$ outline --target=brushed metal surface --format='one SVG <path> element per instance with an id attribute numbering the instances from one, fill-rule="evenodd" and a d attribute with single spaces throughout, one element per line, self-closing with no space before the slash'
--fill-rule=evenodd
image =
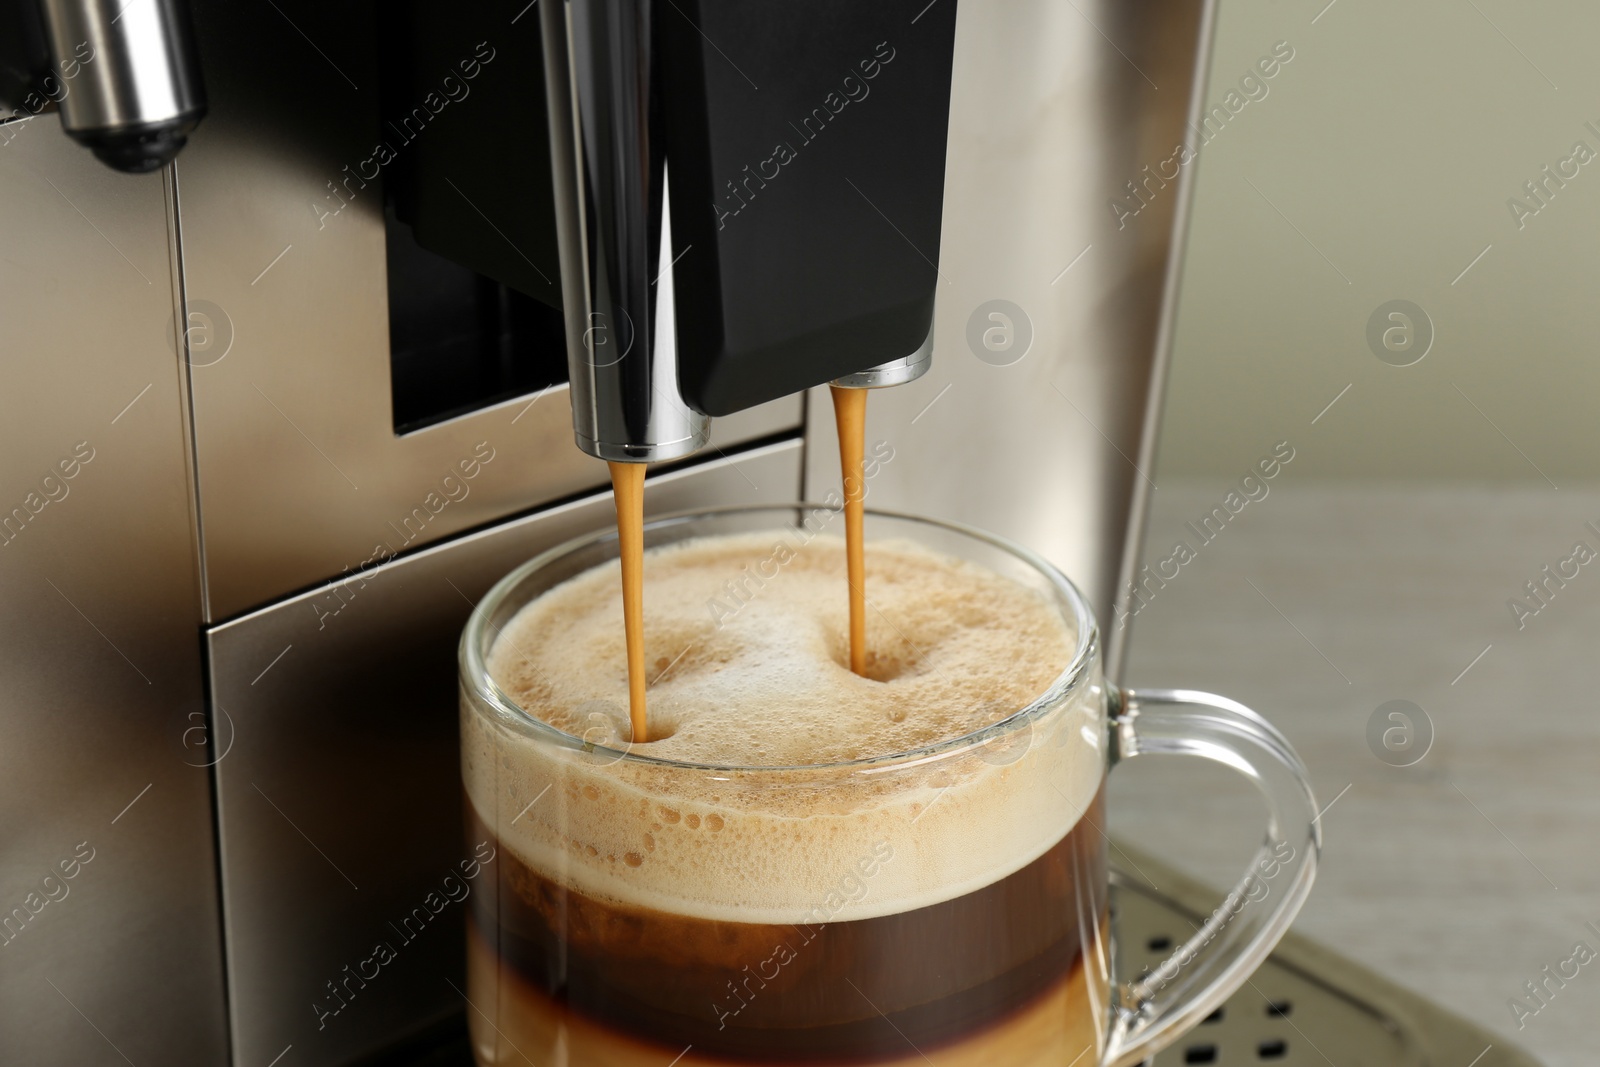
<path id="1" fill-rule="evenodd" d="M 1120 655 L 1112 609 L 1129 527 L 1150 485 L 1145 436 L 1147 405 L 1166 344 L 1158 337 L 1176 207 L 1186 194 L 1190 164 L 1176 180 L 1148 185 L 1149 205 L 1120 227 L 1111 198 L 1131 198 L 1125 182 L 1147 180 L 1143 168 L 1166 158 L 1180 139 L 1197 66 L 1208 48 L 1204 0 L 1062 4 L 1047 0 L 963 0 L 958 15 L 933 370 L 914 383 L 870 395 L 868 441 L 887 441 L 895 457 L 867 481 L 870 503 L 973 523 L 1040 550 L 1085 589 L 1109 637 L 1108 670 Z M 817 391 L 808 418 L 807 497 L 819 499 L 840 482 L 829 397 Z M 981 343 L 994 311 L 1012 319 L 1014 348 L 994 352 Z"/>
<path id="2" fill-rule="evenodd" d="M 214 705 L 236 731 L 235 745 L 217 767 L 235 1063 L 265 1065 L 292 1043 L 296 1067 L 337 1064 L 371 1051 L 459 1007 L 464 929 L 462 906 L 453 903 L 409 943 L 393 928 L 472 850 L 462 840 L 457 734 L 456 646 L 470 608 L 494 581 L 541 549 L 614 521 L 610 494 L 591 496 L 417 553 L 384 568 L 360 586 L 309 592 L 209 631 Z M 779 502 L 796 498 L 800 485 L 802 444 L 797 438 L 648 480 L 646 507 L 656 512 L 720 502 Z M 362 987 L 350 985 L 343 1009 L 328 990 L 386 939 L 399 953 Z"/>
<path id="3" fill-rule="evenodd" d="M 379 136 L 374 9 L 369 5 L 317 5 L 305 0 L 243 5 L 201 0 L 192 8 L 211 109 L 179 161 L 185 264 L 192 322 L 216 332 L 194 334 L 201 346 L 192 372 L 210 620 L 223 620 L 361 564 L 384 539 L 394 547 L 412 548 L 608 483 L 607 469 L 575 448 L 571 410 L 565 385 L 397 437 L 392 424 L 382 193 L 377 181 L 350 180 L 343 169 L 369 157 Z M 791 398 L 716 422 L 711 442 L 719 448 L 800 425 L 801 400 Z M 406 531 L 404 522 L 483 441 L 498 456 L 469 484 L 470 492 Z M 537 18 L 512 23 L 490 45 L 536 30 Z M 453 178 L 469 198 L 473 189 L 470 173 Z"/>
<path id="4" fill-rule="evenodd" d="M 0 415 L 0 843 L 0 1063 L 13 1064 L 221 1063 L 226 1055 L 222 960 L 198 628 L 198 601 L 165 189 L 161 174 L 132 177 L 112 172 L 71 143 L 49 119 L 0 153 L 0 332 L 6 356 Z M 63 877 L 77 850 L 93 857 Z"/>

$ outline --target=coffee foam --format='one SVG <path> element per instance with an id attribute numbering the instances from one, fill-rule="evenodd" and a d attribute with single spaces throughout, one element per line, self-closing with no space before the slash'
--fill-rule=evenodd
<path id="1" fill-rule="evenodd" d="M 1043 595 L 978 566 L 904 541 L 872 542 L 867 553 L 869 676 L 849 673 L 844 545 L 835 538 L 776 532 L 689 540 L 647 554 L 646 632 L 652 738 L 632 752 L 675 761 L 774 768 L 756 771 L 702 771 L 659 767 L 554 745 L 464 708 L 463 767 L 469 795 L 481 818 L 530 867 L 597 899 L 701 917 L 749 922 L 822 922 L 900 912 L 972 891 L 1019 870 L 1061 839 L 1091 802 L 1102 777 L 1100 679 L 1087 677 L 1072 702 L 999 743 L 890 770 L 823 766 L 906 751 L 965 735 L 1014 714 L 1045 692 L 1069 664 L 1077 635 Z M 606 747 L 626 747 L 626 669 L 618 569 L 612 563 L 583 573 L 528 604 L 502 631 L 489 655 L 489 673 L 517 705 L 556 728 Z"/>

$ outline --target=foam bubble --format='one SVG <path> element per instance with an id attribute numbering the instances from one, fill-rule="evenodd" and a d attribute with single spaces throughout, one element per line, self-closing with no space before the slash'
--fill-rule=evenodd
<path id="1" fill-rule="evenodd" d="M 646 561 L 646 639 L 652 740 L 633 747 L 637 753 L 688 762 L 793 769 L 735 772 L 670 770 L 557 748 L 465 714 L 464 774 L 477 812 L 529 866 L 592 896 L 701 916 L 752 921 L 830 921 L 904 910 L 980 888 L 1035 859 L 1069 831 L 1100 785 L 1102 722 L 1097 683 L 1018 740 L 885 773 L 826 765 L 903 752 L 965 735 L 1015 713 L 1043 693 L 1070 662 L 1076 636 L 1056 608 L 1038 593 L 985 569 L 905 541 L 872 542 L 867 553 L 869 672 L 867 679 L 849 672 L 843 544 L 826 536 L 804 543 L 777 531 L 686 541 L 651 552 Z M 608 747 L 628 738 L 626 668 L 618 568 L 613 563 L 579 575 L 529 604 L 506 626 L 489 655 L 489 673 L 520 706 L 556 728 Z"/>

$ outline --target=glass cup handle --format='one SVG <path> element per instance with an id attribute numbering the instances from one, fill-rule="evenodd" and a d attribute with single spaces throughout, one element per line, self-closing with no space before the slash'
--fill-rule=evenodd
<path id="1" fill-rule="evenodd" d="M 1268 819 L 1264 841 L 1245 873 L 1216 910 L 1165 962 L 1135 981 L 1117 979 L 1111 1027 L 1102 1064 L 1106 1067 L 1130 1067 L 1158 1051 L 1212 1012 L 1249 977 L 1285 933 L 1311 890 L 1321 843 L 1316 806 L 1305 767 L 1286 739 L 1260 715 L 1233 700 L 1203 692 L 1183 690 L 1111 690 L 1112 764 L 1149 754 L 1190 755 L 1224 764 L 1253 781 L 1267 803 Z"/>

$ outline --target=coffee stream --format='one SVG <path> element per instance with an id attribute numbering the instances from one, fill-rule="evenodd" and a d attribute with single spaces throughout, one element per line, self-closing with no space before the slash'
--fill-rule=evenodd
<path id="1" fill-rule="evenodd" d="M 646 695 L 643 590 L 643 491 L 645 468 L 644 463 L 610 462 L 619 536 L 619 551 L 623 590 L 623 606 L 627 659 L 631 737 L 636 743 L 648 740 Z"/>
<path id="2" fill-rule="evenodd" d="M 643 594 L 643 490 L 645 471 L 644 463 L 610 462 L 618 529 L 627 656 L 631 737 L 636 742 L 648 741 Z M 835 412 L 845 496 L 847 575 L 849 602 L 850 668 L 856 675 L 865 676 L 867 668 L 864 538 L 864 448 L 867 389 L 830 386 Z"/>
<path id="3" fill-rule="evenodd" d="M 834 406 L 845 496 L 847 576 L 849 596 L 850 668 L 854 674 L 865 677 L 867 666 L 865 603 L 864 516 L 865 487 L 863 473 L 867 389 L 830 385 Z"/>

